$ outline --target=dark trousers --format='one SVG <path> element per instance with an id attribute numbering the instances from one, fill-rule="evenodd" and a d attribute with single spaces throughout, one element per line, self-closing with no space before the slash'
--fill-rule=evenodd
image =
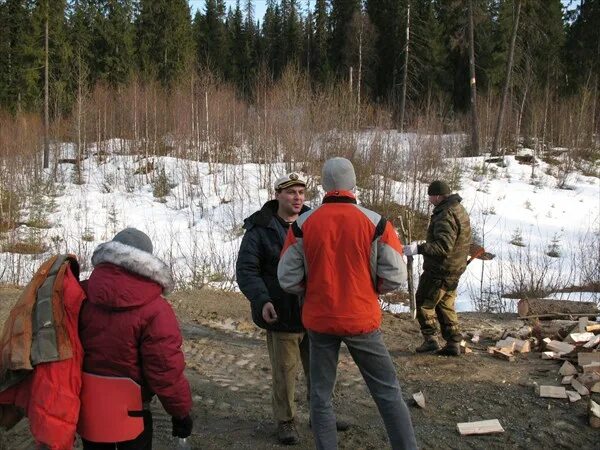
<path id="1" fill-rule="evenodd" d="M 84 450 L 152 450 L 152 442 L 153 426 L 152 415 L 149 410 L 144 410 L 144 414 L 143 418 L 144 424 L 144 429 L 141 434 L 132 440 L 113 443 L 100 443 L 88 441 L 82 439 Z"/>

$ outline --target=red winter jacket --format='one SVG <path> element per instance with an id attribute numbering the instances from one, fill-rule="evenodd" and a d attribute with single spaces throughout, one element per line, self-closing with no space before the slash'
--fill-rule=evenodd
<path id="1" fill-rule="evenodd" d="M 385 293 L 398 289 L 406 280 L 406 266 L 402 257 L 402 247 L 391 224 L 377 213 L 357 205 L 354 195 L 348 191 L 333 191 L 326 194 L 322 205 L 301 215 L 289 229 L 278 267 L 278 280 L 285 291 L 304 296 L 302 315 L 303 325 L 311 331 L 335 335 L 355 335 L 368 333 L 380 327 L 381 321 L 381 310 L 378 300 L 378 293 Z"/>
<path id="2" fill-rule="evenodd" d="M 59 361 L 38 364 L 27 378 L 21 382 L 0 393 L 0 404 L 15 405 L 23 411 L 28 418 L 31 432 L 38 446 L 53 450 L 69 450 L 73 447 L 80 406 L 79 396 L 81 387 L 81 367 L 83 352 L 77 334 L 78 317 L 85 294 L 70 268 L 66 268 L 63 284 L 63 296 L 65 315 L 64 323 L 72 349 L 72 358 Z"/>
<path id="3" fill-rule="evenodd" d="M 166 411 L 174 417 L 182 418 L 190 413 L 192 405 L 190 386 L 184 374 L 185 361 L 181 348 L 182 338 L 177 319 L 170 305 L 161 295 L 163 291 L 172 282 L 166 266 L 152 255 L 116 242 L 112 241 L 101 245 L 95 252 L 92 261 L 95 267 L 89 279 L 84 284 L 87 294 L 87 299 L 80 313 L 80 337 L 85 353 L 83 371 L 99 375 L 129 377 L 142 386 L 144 400 L 149 400 L 153 393 L 157 395 Z"/>

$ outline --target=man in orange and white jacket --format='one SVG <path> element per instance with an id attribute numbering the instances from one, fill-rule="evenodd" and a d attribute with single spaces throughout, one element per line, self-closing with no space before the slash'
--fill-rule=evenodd
<path id="1" fill-rule="evenodd" d="M 310 346 L 310 408 L 312 427 L 317 449 L 337 449 L 337 434 L 331 398 L 336 376 L 338 356 L 341 342 L 345 343 L 362 374 L 382 417 L 393 449 L 416 449 L 416 441 L 409 412 L 403 400 L 395 369 L 380 332 L 381 312 L 377 295 L 398 289 L 406 282 L 406 269 L 402 254 L 402 246 L 392 225 L 378 214 L 358 205 L 353 191 L 356 185 L 356 176 L 351 162 L 344 158 L 333 158 L 325 162 L 322 173 L 322 184 L 326 193 L 322 205 L 301 215 L 289 230 L 278 267 L 278 278 L 282 289 L 303 297 L 302 320 L 309 334 Z"/>

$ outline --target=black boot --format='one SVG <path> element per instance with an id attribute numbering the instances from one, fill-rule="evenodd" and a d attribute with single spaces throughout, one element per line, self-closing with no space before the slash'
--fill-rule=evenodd
<path id="1" fill-rule="evenodd" d="M 440 346 L 435 337 L 436 336 L 424 336 L 424 342 L 414 350 L 418 353 L 422 353 L 433 352 L 440 350 Z"/>
<path id="2" fill-rule="evenodd" d="M 446 345 L 440 350 L 436 353 L 439 355 L 448 356 L 460 356 L 461 351 L 460 350 L 460 343 L 455 341 L 447 341 Z"/>

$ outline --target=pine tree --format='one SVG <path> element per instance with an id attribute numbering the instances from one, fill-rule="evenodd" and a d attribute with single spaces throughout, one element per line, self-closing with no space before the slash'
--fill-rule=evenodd
<path id="1" fill-rule="evenodd" d="M 345 76 L 348 67 L 345 56 L 348 52 L 349 41 L 352 37 L 349 32 L 349 27 L 355 13 L 361 11 L 361 4 L 360 0 L 331 0 L 331 11 L 330 15 L 331 31 L 330 58 L 331 62 L 337 73 Z"/>
<path id="2" fill-rule="evenodd" d="M 41 56 L 41 49 L 33 31 L 33 24 L 31 12 L 31 6 L 28 2 L 21 0 L 7 0 L 0 4 L 0 105 L 12 112 L 16 112 L 35 109 L 39 104 L 39 100 L 41 96 L 40 83 L 42 73 L 38 66 Z"/>
<path id="3" fill-rule="evenodd" d="M 165 86 L 170 86 L 183 74 L 193 60 L 194 44 L 192 39 L 190 9 L 189 4 L 184 0 L 139 0 L 139 14 L 137 20 L 137 48 L 140 67 L 143 74 L 147 77 L 154 77 Z"/>
<path id="4" fill-rule="evenodd" d="M 280 9 L 275 0 L 267 0 L 267 6 L 262 26 L 263 53 L 261 58 L 266 65 L 273 76 L 278 76 L 283 69 L 283 61 L 280 60 L 281 53 L 279 49 L 282 42 L 281 34 L 282 32 L 282 22 Z"/>
<path id="5" fill-rule="evenodd" d="M 327 0 L 316 0 L 313 17 L 314 25 L 313 36 L 311 40 L 310 57 L 310 67 L 312 76 L 319 82 L 325 82 L 330 77 L 331 69 L 328 56 L 328 44 L 330 37 L 328 26 L 328 19 Z"/>

